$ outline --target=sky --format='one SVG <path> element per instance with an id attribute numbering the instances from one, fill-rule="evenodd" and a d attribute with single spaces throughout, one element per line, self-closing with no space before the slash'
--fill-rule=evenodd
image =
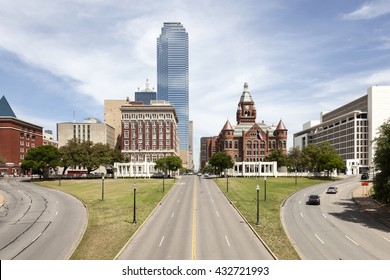
<path id="1" fill-rule="evenodd" d="M 164 22 L 181 22 L 189 35 L 189 98 L 190 118 L 194 123 L 194 154 L 196 167 L 199 161 L 200 137 L 218 135 L 227 120 L 236 125 L 235 113 L 246 81 L 257 108 L 257 121 L 275 125 L 282 119 L 288 131 L 288 147 L 293 145 L 293 134 L 301 130 L 304 122 L 319 119 L 320 112 L 332 110 L 366 94 L 368 86 L 390 85 L 390 0 L 356 0 L 352 1 L 326 0 L 164 0 L 159 1 L 151 0 L 0 0 L 0 97 L 4 94 L 18 118 L 40 125 L 56 133 L 56 123 L 94 117 L 104 121 L 104 99 L 134 99 L 134 92 L 144 88 L 147 78 L 151 87 L 157 88 L 157 75 L 156 42 Z"/>

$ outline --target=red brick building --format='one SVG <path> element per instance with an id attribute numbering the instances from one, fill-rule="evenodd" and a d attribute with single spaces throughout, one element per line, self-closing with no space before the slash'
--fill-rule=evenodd
<path id="1" fill-rule="evenodd" d="M 21 161 L 25 158 L 29 149 L 43 145 L 43 136 L 42 127 L 19 119 L 17 118 L 5 97 L 3 96 L 0 100 L 0 174 L 5 175 L 15 175 L 17 176 L 21 174 L 20 165 Z"/>
<path id="2" fill-rule="evenodd" d="M 216 140 L 215 149 L 218 152 L 228 153 L 235 162 L 256 162 L 263 161 L 266 156 L 270 154 L 273 149 L 281 149 L 285 155 L 287 152 L 287 130 L 282 120 L 280 120 L 277 126 L 271 125 L 272 126 L 267 125 L 263 122 L 260 123 L 256 122 L 257 113 L 255 104 L 249 91 L 248 90 L 248 84 L 244 83 L 244 90 L 241 95 L 236 114 L 236 119 L 237 123 L 234 127 L 228 120 L 224 125 Z"/>

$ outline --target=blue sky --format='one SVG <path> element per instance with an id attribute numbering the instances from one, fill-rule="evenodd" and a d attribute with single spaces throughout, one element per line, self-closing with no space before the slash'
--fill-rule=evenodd
<path id="1" fill-rule="evenodd" d="M 160 33 L 163 22 L 174 21 L 181 22 L 189 33 L 190 51 L 190 119 L 194 121 L 194 151 L 197 164 L 200 137 L 217 135 L 227 119 L 234 125 L 237 105 L 245 82 L 249 83 L 249 89 L 256 104 L 258 121 L 264 120 L 268 124 L 277 124 L 281 118 L 289 131 L 289 147 L 292 147 L 292 135 L 301 129 L 303 123 L 310 120 L 317 120 L 321 111 L 334 109 L 365 94 L 368 87 L 374 85 L 390 85 L 390 0 L 361 1 L 272 0 L 196 0 L 139 1 L 131 0 L 71 0 L 67 1 L 39 0 L 0 0 L 0 95 L 5 95 L 18 118 L 35 123 L 54 131 L 57 122 L 73 121 L 73 111 L 78 122 L 89 116 L 103 120 L 103 99 L 125 99 L 128 95 L 132 100 L 138 87 L 143 88 L 148 78 L 151 86 L 156 87 L 156 39 Z"/>

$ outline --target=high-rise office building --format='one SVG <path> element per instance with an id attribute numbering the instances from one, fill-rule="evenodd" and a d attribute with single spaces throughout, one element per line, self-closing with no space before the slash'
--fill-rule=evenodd
<path id="1" fill-rule="evenodd" d="M 189 62 L 188 39 L 188 34 L 182 24 L 177 22 L 164 23 L 161 34 L 157 39 L 157 93 L 158 99 L 163 100 L 170 101 L 176 110 L 178 118 L 178 130 L 180 145 L 181 155 L 184 165 L 188 164 L 189 144 Z"/>

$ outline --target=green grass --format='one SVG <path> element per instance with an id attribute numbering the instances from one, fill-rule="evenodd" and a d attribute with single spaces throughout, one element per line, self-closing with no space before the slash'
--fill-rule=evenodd
<path id="1" fill-rule="evenodd" d="M 158 179 L 136 179 L 137 188 L 136 195 L 136 212 L 137 224 L 133 225 L 133 209 L 134 193 L 133 189 L 134 179 L 120 179 L 114 180 L 110 179 L 106 179 L 104 183 L 104 201 L 102 201 L 102 180 L 62 180 L 60 187 L 58 181 L 49 181 L 39 182 L 40 185 L 72 194 L 82 200 L 88 206 L 89 217 L 87 229 L 79 245 L 70 259 L 83 260 L 113 259 L 165 195 L 174 184 L 174 179 L 165 179 L 165 192 L 162 191 L 162 180 Z"/>
<path id="2" fill-rule="evenodd" d="M 285 198 L 295 192 L 306 187 L 323 182 L 323 180 L 319 180 L 306 178 L 298 178 L 295 186 L 295 178 L 278 178 L 268 177 L 266 184 L 266 201 L 264 201 L 264 178 L 229 178 L 229 189 L 226 193 L 226 179 L 222 178 L 216 179 L 216 182 L 221 189 L 237 207 L 265 242 L 278 259 L 291 260 L 300 259 L 294 248 L 290 242 L 282 226 L 280 218 L 280 206 Z M 257 218 L 257 199 L 256 186 L 258 183 L 260 187 L 260 226 L 256 226 Z"/>

